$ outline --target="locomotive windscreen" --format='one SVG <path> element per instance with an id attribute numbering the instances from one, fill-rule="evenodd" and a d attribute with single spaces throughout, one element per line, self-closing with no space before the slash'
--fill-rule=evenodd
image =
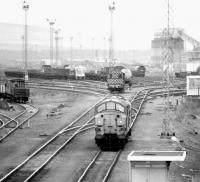
<path id="1" fill-rule="evenodd" d="M 99 106 L 98 105 L 97 112 L 100 112 L 106 110 L 116 110 L 122 112 L 126 111 L 125 110 L 123 106 L 117 103 L 113 102 L 106 102 L 108 103 L 104 103 Z"/>

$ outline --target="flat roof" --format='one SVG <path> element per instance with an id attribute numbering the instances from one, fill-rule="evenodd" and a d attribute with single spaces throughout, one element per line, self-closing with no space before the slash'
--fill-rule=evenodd
<path id="1" fill-rule="evenodd" d="M 132 151 L 128 156 L 128 161 L 184 161 L 184 160 L 186 156 L 186 151 Z"/>
<path id="2" fill-rule="evenodd" d="M 188 75 L 187 78 L 200 78 L 200 75 Z"/>

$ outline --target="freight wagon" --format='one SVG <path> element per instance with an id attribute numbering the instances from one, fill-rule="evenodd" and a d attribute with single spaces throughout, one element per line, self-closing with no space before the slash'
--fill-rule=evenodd
<path id="1" fill-rule="evenodd" d="M 29 94 L 29 89 L 25 88 L 25 83 L 24 79 L 10 79 L 8 80 L 0 81 L 0 98 L 8 99 L 8 100 L 16 102 L 20 102 L 23 103 L 28 101 L 30 93 Z"/>
<path id="2" fill-rule="evenodd" d="M 186 76 L 191 75 L 200 75 L 200 62 L 198 61 L 193 61 L 189 62 L 183 63 L 181 64 L 183 65 L 181 70 L 180 71 L 176 71 L 175 73 L 175 76 L 178 78 L 186 78 Z"/>
<path id="3" fill-rule="evenodd" d="M 136 65 L 138 66 L 131 66 L 132 76 L 139 77 L 144 77 L 145 75 L 146 70 L 145 66 L 141 65 Z"/>

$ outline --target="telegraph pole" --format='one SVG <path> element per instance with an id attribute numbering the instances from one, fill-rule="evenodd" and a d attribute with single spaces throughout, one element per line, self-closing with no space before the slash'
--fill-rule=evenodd
<path id="1" fill-rule="evenodd" d="M 50 63 L 52 66 L 53 62 L 53 34 L 54 28 L 53 27 L 54 25 L 56 20 L 54 19 L 55 20 L 47 19 L 48 24 L 49 22 L 50 28 Z"/>
<path id="2" fill-rule="evenodd" d="M 114 47 L 113 32 L 113 14 L 115 10 L 115 3 L 114 0 L 110 6 L 109 4 L 110 18 L 110 34 L 109 49 L 109 62 L 110 66 L 115 64 L 114 57 Z"/>
<path id="3" fill-rule="evenodd" d="M 55 30 L 55 39 L 56 47 L 55 45 L 56 51 L 55 49 L 56 53 L 55 52 L 56 55 L 56 65 L 58 65 L 59 55 L 59 36 L 58 35 L 60 31 L 60 29 L 56 29 L 58 30 Z"/>
<path id="4" fill-rule="evenodd" d="M 27 18 L 27 12 L 29 9 L 29 2 L 28 4 L 27 0 L 24 0 L 23 3 L 22 7 L 25 13 L 24 28 L 24 37 L 23 35 L 24 41 L 24 53 L 25 69 L 25 81 L 28 81 L 28 73 L 27 69 L 28 53 L 28 33 Z"/>

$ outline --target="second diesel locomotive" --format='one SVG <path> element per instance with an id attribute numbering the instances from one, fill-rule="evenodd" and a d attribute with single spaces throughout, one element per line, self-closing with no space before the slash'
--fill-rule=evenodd
<path id="1" fill-rule="evenodd" d="M 117 91 L 119 92 L 123 92 L 125 88 L 125 86 L 127 83 L 130 87 L 132 83 L 131 82 L 131 78 L 132 74 L 130 70 L 125 68 L 122 66 L 116 66 L 114 67 L 110 67 L 107 75 L 107 82 L 108 90 L 111 92 Z"/>
<path id="2" fill-rule="evenodd" d="M 103 150 L 117 150 L 124 147 L 123 146 L 127 143 L 128 138 L 131 134 L 131 127 L 132 123 L 131 112 L 131 103 L 121 96 L 111 96 L 111 97 L 104 100 L 95 107 L 95 141 L 98 146 Z"/>

